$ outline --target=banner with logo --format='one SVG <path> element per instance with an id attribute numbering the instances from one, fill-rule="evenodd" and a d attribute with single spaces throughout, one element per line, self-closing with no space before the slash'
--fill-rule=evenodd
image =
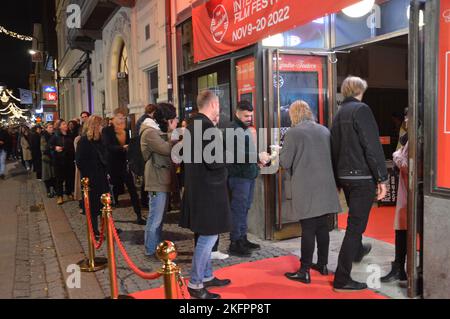
<path id="1" fill-rule="evenodd" d="M 194 46 L 194 61 L 197 62 L 235 51 L 255 43 L 269 36 L 283 32 L 324 16 L 338 11 L 359 1 L 358 0 L 233 0 L 211 0 L 194 8 L 192 13 Z"/>
<path id="2" fill-rule="evenodd" d="M 439 77 L 438 84 L 438 124 L 437 169 L 437 187 L 450 188 L 450 160 L 450 0 L 440 0 L 440 7 L 439 39 L 438 68 Z"/>

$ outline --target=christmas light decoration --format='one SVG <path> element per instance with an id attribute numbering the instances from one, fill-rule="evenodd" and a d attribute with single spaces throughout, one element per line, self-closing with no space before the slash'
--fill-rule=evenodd
<path id="1" fill-rule="evenodd" d="M 5 88 L 0 92 L 0 95 L 1 107 L 4 105 L 8 105 L 4 108 L 0 108 L 0 115 L 8 115 L 10 120 L 17 119 L 17 120 L 21 119 L 28 120 L 28 117 L 24 114 L 26 111 L 17 106 L 13 100 L 20 102 L 21 100 L 17 98 L 13 95 L 12 91 Z"/>
<path id="2" fill-rule="evenodd" d="M 33 41 L 33 37 L 29 36 L 22 35 L 12 31 L 7 30 L 7 29 L 0 25 L 0 33 L 3 33 L 17 39 L 24 41 Z"/>

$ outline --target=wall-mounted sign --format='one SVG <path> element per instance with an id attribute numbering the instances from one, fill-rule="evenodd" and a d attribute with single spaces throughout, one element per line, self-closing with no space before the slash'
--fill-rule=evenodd
<path id="1" fill-rule="evenodd" d="M 57 93 L 47 93 L 46 96 L 46 100 L 49 101 L 57 101 Z"/>
<path id="2" fill-rule="evenodd" d="M 54 120 L 54 114 L 52 113 L 45 113 L 45 121 L 48 122 L 53 122 Z"/>
<path id="3" fill-rule="evenodd" d="M 438 129 L 437 135 L 438 139 L 437 144 L 437 187 L 450 188 L 450 165 L 448 164 L 450 160 L 450 40 L 450 0 L 441 0 L 440 3 L 439 40 L 438 67 L 439 78 L 438 83 L 438 121 L 437 125 Z"/>
<path id="4" fill-rule="evenodd" d="M 57 92 L 56 87 L 52 86 L 44 86 L 43 89 L 44 93 L 55 93 Z"/>
<path id="5" fill-rule="evenodd" d="M 227 1 L 218 0 L 211 0 L 194 8 L 192 13 L 194 48 L 194 61 L 197 62 L 235 51 L 255 43 L 267 37 L 292 29 L 297 26 L 310 22 L 316 19 L 340 10 L 359 1 L 359 0 L 263 0 L 256 1 L 242 0 Z"/>

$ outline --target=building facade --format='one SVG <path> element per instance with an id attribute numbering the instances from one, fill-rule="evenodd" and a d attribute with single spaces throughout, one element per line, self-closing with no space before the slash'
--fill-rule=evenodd
<path id="1" fill-rule="evenodd" d="M 76 1 L 58 0 L 57 6 L 59 50 L 61 58 L 59 63 L 61 105 L 62 115 L 69 119 L 77 117 L 84 110 L 103 116 L 111 116 L 114 109 L 120 106 L 129 108 L 130 114 L 130 124 L 134 123 L 143 112 L 147 104 L 160 102 L 169 100 L 166 35 L 166 2 L 153 0 L 123 1 Z M 67 28 L 68 8 L 72 3 L 78 5 L 81 13 L 80 28 Z"/>

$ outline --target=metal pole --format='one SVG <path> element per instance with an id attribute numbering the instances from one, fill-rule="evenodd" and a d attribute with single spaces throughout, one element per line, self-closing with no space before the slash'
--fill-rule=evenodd
<path id="1" fill-rule="evenodd" d="M 83 187 L 83 191 L 84 203 L 86 218 L 86 229 L 88 245 L 88 259 L 85 259 L 79 262 L 78 263 L 82 272 L 95 272 L 99 270 L 106 269 L 108 262 L 106 258 L 99 257 L 95 258 L 95 247 L 91 235 L 91 229 L 89 225 L 89 219 L 92 215 L 91 216 L 89 197 L 89 178 L 83 178 L 81 182 Z"/>
<path id="2" fill-rule="evenodd" d="M 278 145 L 281 145 L 281 112 L 280 89 L 280 68 L 279 66 L 280 56 L 278 48 L 276 51 L 277 67 L 276 73 L 277 79 L 277 112 L 278 134 Z M 280 166 L 278 173 L 278 218 L 277 229 L 280 230 L 282 229 L 282 192 L 282 183 L 283 171 Z"/>
<path id="3" fill-rule="evenodd" d="M 177 276 L 180 270 L 177 266 L 173 261 L 177 255 L 176 247 L 172 242 L 168 241 L 164 241 L 158 245 L 157 250 L 157 256 L 160 260 L 164 262 L 162 269 L 159 270 L 159 273 L 163 275 L 164 285 L 165 299 L 178 299 Z"/>
<path id="4" fill-rule="evenodd" d="M 104 206 L 103 211 L 103 218 L 106 223 L 107 237 L 108 259 L 108 267 L 109 271 L 110 283 L 111 299 L 119 299 L 118 293 L 118 289 L 116 271 L 116 266 L 115 253 L 113 233 L 112 226 L 110 220 L 112 216 L 111 199 L 111 194 L 104 194 L 101 199 Z"/>
<path id="5" fill-rule="evenodd" d="M 417 191 L 418 187 L 417 178 L 417 162 L 418 154 L 417 150 L 418 124 L 419 90 L 419 19 L 420 5 L 419 0 L 412 0 L 410 8 L 409 37 L 409 97 L 408 120 L 409 152 L 409 173 L 407 221 L 408 233 L 407 261 L 408 285 L 408 295 L 411 299 L 417 296 L 417 279 L 418 275 L 417 270 L 417 214 L 416 210 L 417 206 Z"/>
<path id="6" fill-rule="evenodd" d="M 87 81 L 88 105 L 88 109 L 90 114 L 93 114 L 92 95 L 92 83 L 91 66 L 91 62 L 90 53 L 88 52 L 86 52 L 87 56 L 86 60 L 87 62 L 86 70 L 87 74 Z"/>

